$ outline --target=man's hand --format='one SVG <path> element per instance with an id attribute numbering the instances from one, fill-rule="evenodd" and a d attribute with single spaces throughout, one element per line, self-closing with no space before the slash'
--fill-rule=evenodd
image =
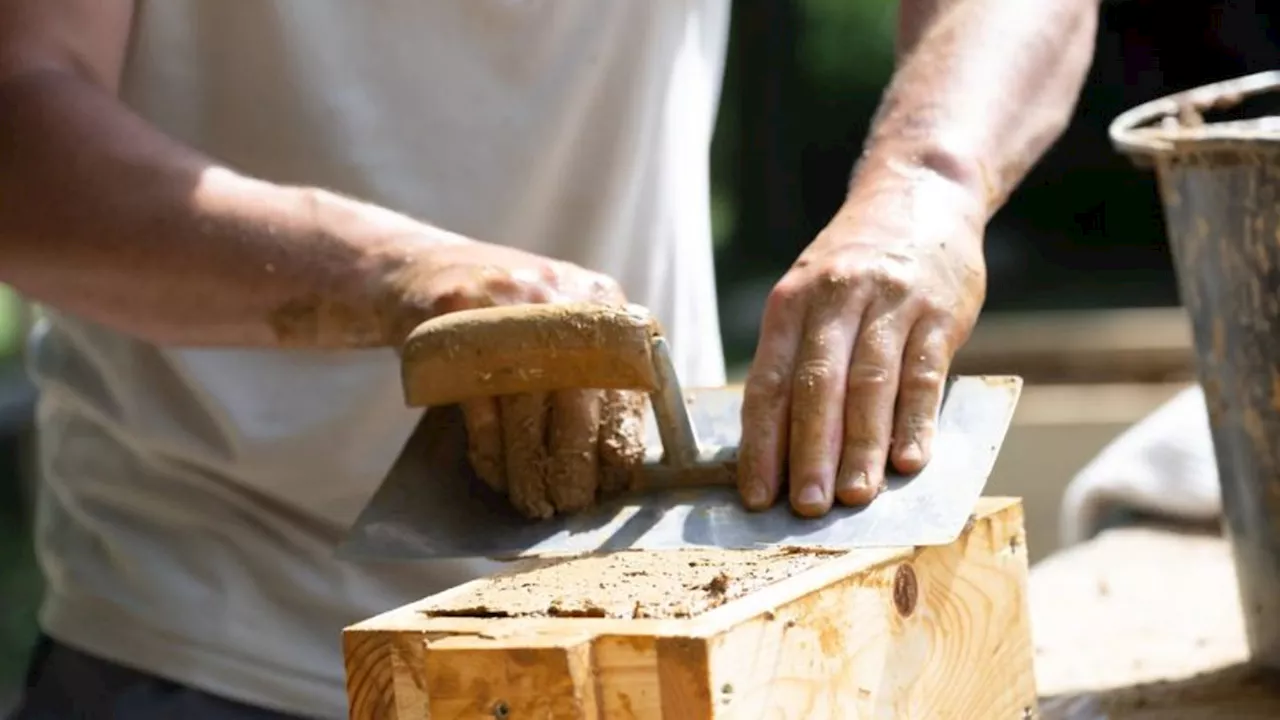
<path id="1" fill-rule="evenodd" d="M 844 207 L 779 282 L 768 301 L 757 351 L 745 388 L 738 482 L 746 505 L 759 509 L 771 505 L 784 478 L 789 480 L 791 506 L 806 517 L 825 514 L 836 500 L 856 506 L 870 502 L 880 490 L 887 460 L 902 473 L 916 472 L 928 461 L 937 408 L 951 359 L 971 331 L 985 296 L 986 277 L 981 241 L 985 224 L 1067 124 L 1089 65 L 1098 15 L 1098 0 L 900 0 L 897 66 L 875 117 Z"/>
<path id="2" fill-rule="evenodd" d="M 854 506 L 870 503 L 881 489 L 887 461 L 903 474 L 919 471 L 929 459 L 937 412 L 951 359 L 973 327 L 985 296 L 985 269 L 982 251 L 983 216 L 963 189 L 935 175 L 921 173 L 852 197 L 779 281 L 767 301 L 757 350 L 745 387 L 738 484 L 748 508 L 763 509 L 774 503 L 782 481 L 789 478 L 791 506 L 802 516 L 821 516 L 836 502 Z"/>
<path id="3" fill-rule="evenodd" d="M 469 441 L 469 459 L 477 474 L 493 488 L 506 493 L 517 510 L 530 517 L 545 518 L 557 512 L 575 512 L 593 503 L 598 493 L 626 486 L 632 469 L 643 459 L 643 394 L 624 391 L 573 390 L 546 394 L 534 394 L 477 399 L 462 403 Z M 486 243 L 439 246 L 424 255 L 426 262 L 410 264 L 389 276 L 388 288 L 404 312 L 397 335 L 405 337 L 415 324 L 426 317 L 473 308 L 515 304 L 579 301 L 625 304 L 626 298 L 615 280 L 577 266 Z"/>
<path id="4" fill-rule="evenodd" d="M 569 300 L 624 301 L 616 282 L 582 268 L 459 236 L 390 210 L 319 188 L 281 185 L 241 174 L 156 129 L 115 97 L 133 18 L 132 0 L 25 0 L 0 4 L 0 198 L 0 279 L 34 300 L 161 346 L 337 349 L 399 347 L 415 325 L 437 314 L 486 305 Z M 549 397 L 519 397 L 470 403 L 466 409 L 473 461 L 488 482 L 507 491 L 521 511 L 537 516 L 580 508 L 594 499 L 597 484 L 620 485 L 629 478 L 628 468 L 642 455 L 641 399 L 620 393 L 565 392 Z"/>

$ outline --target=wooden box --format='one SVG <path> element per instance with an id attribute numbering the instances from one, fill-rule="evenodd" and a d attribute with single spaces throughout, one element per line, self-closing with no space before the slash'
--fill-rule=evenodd
<path id="1" fill-rule="evenodd" d="M 949 546 L 833 552 L 796 548 L 742 551 L 708 550 L 621 553 L 523 561 L 506 572 L 468 583 L 347 628 L 343 634 L 351 719 L 440 720 L 462 718 L 648 719 L 757 718 L 812 720 L 847 718 L 1021 720 L 1036 717 L 1036 693 L 1026 591 L 1027 565 L 1021 503 L 1016 499 L 984 498 L 963 536 Z"/>

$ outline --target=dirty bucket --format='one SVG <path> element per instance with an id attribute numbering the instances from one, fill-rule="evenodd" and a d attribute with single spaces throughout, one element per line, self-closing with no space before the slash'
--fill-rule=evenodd
<path id="1" fill-rule="evenodd" d="M 1264 666 L 1280 670 L 1280 115 L 1242 116 L 1243 109 L 1255 99 L 1280 89 L 1280 72 L 1266 72 L 1201 87 L 1141 105 L 1115 118 L 1109 132 L 1115 147 L 1141 165 L 1155 169 L 1181 299 L 1192 321 L 1198 376 L 1205 393 L 1220 479 L 1226 530 L 1234 554 L 1247 634 L 1254 660 Z M 1230 120 L 1213 120 L 1214 113 L 1231 114 Z"/>

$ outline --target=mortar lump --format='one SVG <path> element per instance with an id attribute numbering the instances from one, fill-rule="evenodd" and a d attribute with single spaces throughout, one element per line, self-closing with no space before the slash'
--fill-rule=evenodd
<path id="1" fill-rule="evenodd" d="M 693 617 L 774 583 L 796 575 L 843 552 L 809 548 L 784 548 L 742 551 L 700 548 L 662 552 L 625 551 L 557 560 L 540 560 L 513 572 L 493 576 L 459 593 L 447 595 L 421 611 L 430 616 L 494 618 L 513 617 L 584 617 L 630 619 L 676 619 Z"/>

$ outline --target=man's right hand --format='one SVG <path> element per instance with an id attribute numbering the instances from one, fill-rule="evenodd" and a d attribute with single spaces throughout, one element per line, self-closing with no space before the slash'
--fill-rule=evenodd
<path id="1" fill-rule="evenodd" d="M 469 458 L 474 470 L 488 485 L 506 494 L 519 512 L 536 519 L 581 510 L 594 502 L 598 492 L 626 487 L 632 470 L 643 458 L 642 393 L 585 389 L 476 399 L 461 404 L 469 440 Z M 615 280 L 570 263 L 557 261 L 510 248 L 484 243 L 463 242 L 433 245 L 422 254 L 423 262 L 409 262 L 387 275 L 387 289 L 398 301 L 393 333 L 399 343 L 419 322 L 434 316 L 467 309 L 513 304 L 588 301 L 622 305 L 627 299 Z"/>
<path id="2" fill-rule="evenodd" d="M 415 325 L 435 315 L 479 306 L 572 300 L 624 301 L 615 281 L 567 263 L 459 237 L 401 214 L 319 188 L 282 185 L 242 174 L 155 128 L 118 101 L 117 90 L 128 47 L 134 7 L 132 0 L 28 0 L 0 3 L 0 197 L 14 199 L 0 205 L 0 279 L 30 299 L 159 346 L 339 350 L 400 346 Z M 506 490 L 520 511 L 535 517 L 579 509 L 593 501 L 598 485 L 620 485 L 641 453 L 641 399 L 620 393 L 573 391 L 545 397 L 507 397 L 465 405 L 473 462 L 488 483 Z"/>

